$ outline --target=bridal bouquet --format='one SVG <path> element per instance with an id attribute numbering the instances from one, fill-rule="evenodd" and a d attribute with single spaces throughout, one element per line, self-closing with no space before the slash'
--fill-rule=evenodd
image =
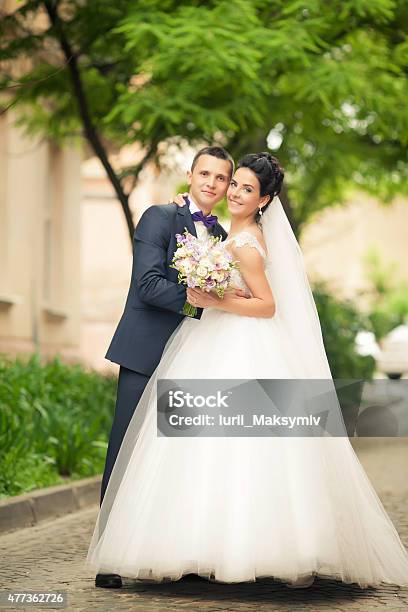
<path id="1" fill-rule="evenodd" d="M 222 244 L 221 239 L 211 236 L 207 241 L 200 240 L 186 230 L 183 234 L 176 234 L 177 244 L 177 249 L 174 254 L 172 265 L 178 272 L 178 282 L 192 288 L 197 287 L 207 292 L 215 291 L 219 297 L 223 297 L 225 291 L 231 283 L 231 272 L 238 265 Z M 183 314 L 194 316 L 198 310 L 187 302 L 183 309 Z"/>

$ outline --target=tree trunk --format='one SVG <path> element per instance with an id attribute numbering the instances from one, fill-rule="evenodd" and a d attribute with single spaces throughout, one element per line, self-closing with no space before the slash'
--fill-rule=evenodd
<path id="1" fill-rule="evenodd" d="M 108 157 L 97 130 L 92 121 L 76 55 L 71 45 L 66 37 L 62 27 L 62 22 L 58 14 L 57 3 L 50 0 L 44 0 L 44 5 L 51 23 L 55 30 L 56 36 L 65 57 L 70 74 L 74 93 L 77 101 L 79 113 L 83 126 L 84 134 L 90 145 L 102 164 L 113 187 L 122 208 L 125 218 L 131 243 L 133 242 L 134 227 L 133 217 L 129 205 L 129 196 L 125 192 L 119 179 L 115 171 L 109 161 Z"/>

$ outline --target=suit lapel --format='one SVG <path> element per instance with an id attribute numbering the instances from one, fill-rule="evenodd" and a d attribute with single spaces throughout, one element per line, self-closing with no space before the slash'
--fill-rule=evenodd
<path id="1" fill-rule="evenodd" d="M 222 227 L 218 222 L 217 224 L 212 227 L 210 233 L 215 237 L 220 237 L 223 241 L 224 237 L 224 231 Z"/>
<path id="2" fill-rule="evenodd" d="M 193 221 L 191 215 L 189 207 L 188 199 L 186 205 L 182 207 L 178 207 L 178 215 L 179 225 L 183 228 L 180 233 L 182 233 L 187 229 L 193 236 L 197 237 L 196 229 Z"/>

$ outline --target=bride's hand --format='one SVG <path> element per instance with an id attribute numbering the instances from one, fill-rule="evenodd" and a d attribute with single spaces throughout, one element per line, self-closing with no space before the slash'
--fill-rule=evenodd
<path id="1" fill-rule="evenodd" d="M 175 203 L 180 207 L 182 207 L 186 205 L 186 203 L 184 199 L 184 197 L 186 197 L 189 195 L 188 192 L 184 192 L 186 193 L 178 194 L 173 198 L 174 199 L 169 200 L 168 204 Z"/>
<path id="2" fill-rule="evenodd" d="M 244 298 L 247 299 L 251 297 L 251 294 L 247 291 L 243 289 L 234 289 L 230 291 L 230 294 L 235 296 L 236 297 Z"/>
<path id="3" fill-rule="evenodd" d="M 201 308 L 214 307 L 220 307 L 221 304 L 226 305 L 229 299 L 234 299 L 238 298 L 242 299 L 246 299 L 251 296 L 243 290 L 239 289 L 230 290 L 226 291 L 223 298 L 218 297 L 214 292 L 206 292 L 196 288 L 187 288 L 187 301 L 193 306 Z"/>
<path id="4" fill-rule="evenodd" d="M 215 293 L 211 292 L 206 292 L 201 290 L 197 288 L 187 288 L 187 299 L 188 303 L 195 307 L 203 308 L 212 307 L 217 307 L 219 304 L 221 299 Z"/>
<path id="5" fill-rule="evenodd" d="M 251 297 L 251 296 L 250 292 L 244 289 L 232 288 L 230 288 L 225 291 L 224 296 L 224 300 L 226 296 L 227 297 L 232 297 L 245 298 L 247 299 Z"/>

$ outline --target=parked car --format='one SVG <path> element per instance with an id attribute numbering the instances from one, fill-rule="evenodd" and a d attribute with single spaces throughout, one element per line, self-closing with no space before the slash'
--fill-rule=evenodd
<path id="1" fill-rule="evenodd" d="M 408 325 L 400 325 L 392 330 L 381 342 L 379 352 L 376 357 L 377 368 L 391 379 L 398 379 L 408 372 Z"/>
<path id="2" fill-rule="evenodd" d="M 376 341 L 375 336 L 373 332 L 364 330 L 360 330 L 356 335 L 355 341 L 356 351 L 359 355 L 364 356 L 371 356 L 376 359 L 380 351 L 380 349 Z"/>

